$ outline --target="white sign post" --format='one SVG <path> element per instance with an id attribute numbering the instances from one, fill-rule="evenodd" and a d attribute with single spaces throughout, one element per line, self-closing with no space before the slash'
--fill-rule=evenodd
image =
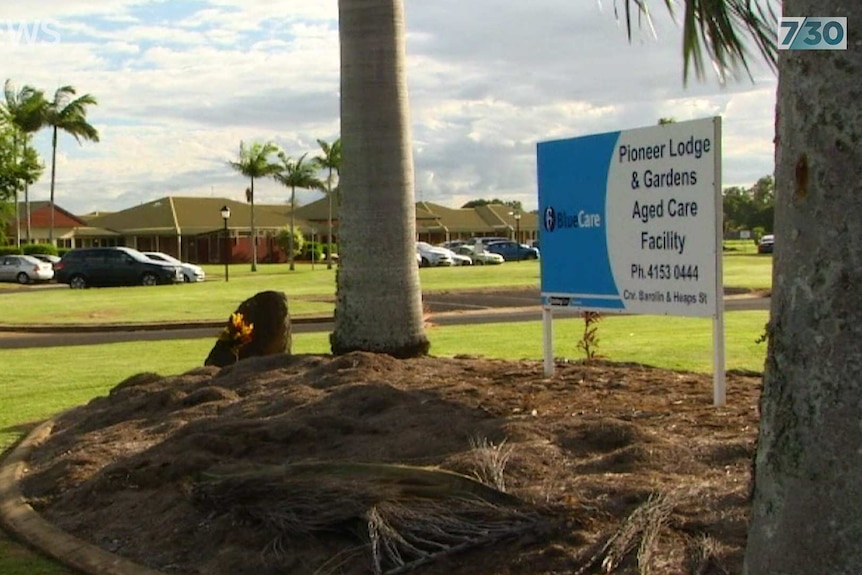
<path id="1" fill-rule="evenodd" d="M 542 260 L 541 285 L 543 307 L 545 373 L 553 373 L 552 319 L 554 310 L 709 317 L 714 318 L 714 404 L 725 404 L 723 301 L 721 258 L 722 207 L 721 202 L 721 118 L 714 118 L 538 143 L 537 150 Z"/>

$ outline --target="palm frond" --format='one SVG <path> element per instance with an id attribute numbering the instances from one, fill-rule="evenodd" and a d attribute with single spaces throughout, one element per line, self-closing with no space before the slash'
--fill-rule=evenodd
<path id="1" fill-rule="evenodd" d="M 683 24 L 683 77 L 686 82 L 693 66 L 697 79 L 703 79 L 706 69 L 704 54 L 709 58 L 710 62 L 717 72 L 721 81 L 725 80 L 728 73 L 733 73 L 742 68 L 752 78 L 750 63 L 752 56 L 750 45 L 751 41 L 772 71 L 776 69 L 776 28 L 777 16 L 771 0 L 682 0 L 684 5 Z M 646 0 L 622 0 L 624 4 L 627 35 L 631 41 L 633 11 L 637 13 L 640 25 L 644 20 L 652 28 L 652 21 Z M 671 16 L 675 16 L 676 3 L 672 0 L 663 0 Z M 619 19 L 619 14 L 615 1 L 614 10 Z"/>
<path id="2" fill-rule="evenodd" d="M 260 143 L 262 142 L 253 142 L 250 146 L 246 146 L 245 142 L 240 142 L 239 157 L 237 161 L 229 161 L 228 163 L 234 170 L 247 177 L 253 178 L 266 177 L 278 172 L 280 165 L 272 161 L 270 157 L 274 154 L 278 152 L 278 147 L 272 142 Z"/>
<path id="3" fill-rule="evenodd" d="M 66 86 L 56 90 L 54 100 L 49 106 L 47 112 L 46 123 L 73 136 L 80 144 L 82 139 L 94 142 L 99 142 L 98 130 L 87 121 L 87 107 L 98 104 L 97 99 L 90 94 L 86 94 L 74 100 L 70 99 L 75 93 L 74 87 Z"/>
<path id="4" fill-rule="evenodd" d="M 27 85 L 16 91 L 15 86 L 11 79 L 7 79 L 4 86 L 4 93 L 5 101 L 0 107 L 0 113 L 3 117 L 5 122 L 12 125 L 19 131 L 26 134 L 37 132 L 44 124 L 47 112 L 48 104 L 43 92 Z"/>
<path id="5" fill-rule="evenodd" d="M 279 156 L 281 163 L 280 169 L 277 173 L 273 174 L 274 179 L 286 187 L 303 189 L 322 190 L 326 189 L 323 183 L 316 175 L 316 168 L 314 163 L 307 163 L 305 160 L 308 154 L 304 154 L 297 159 L 292 158 L 281 152 Z"/>

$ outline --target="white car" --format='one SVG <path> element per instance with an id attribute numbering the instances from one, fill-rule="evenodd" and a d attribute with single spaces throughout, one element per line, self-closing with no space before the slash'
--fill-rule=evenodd
<path id="1" fill-rule="evenodd" d="M 421 258 L 421 267 L 450 266 L 455 265 L 451 250 L 430 245 L 426 242 L 419 241 L 416 245 L 417 252 Z"/>
<path id="2" fill-rule="evenodd" d="M 182 268 L 185 283 L 205 281 L 205 271 L 200 267 L 194 264 L 183 262 L 167 254 L 160 252 L 142 252 L 147 258 L 163 263 L 168 263 Z"/>
<path id="3" fill-rule="evenodd" d="M 39 281 L 46 281 L 51 280 L 54 276 L 54 271 L 51 264 L 42 261 L 30 255 L 8 255 L 0 257 L 0 281 L 15 281 L 21 284 L 27 284 Z"/>

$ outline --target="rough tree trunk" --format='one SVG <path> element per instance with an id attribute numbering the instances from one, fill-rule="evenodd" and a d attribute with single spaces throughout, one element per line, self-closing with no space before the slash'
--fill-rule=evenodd
<path id="1" fill-rule="evenodd" d="M 847 16 L 849 37 L 847 51 L 784 51 L 780 53 L 776 139 L 776 239 L 768 355 L 765 369 L 761 427 L 755 463 L 755 486 L 745 568 L 746 575 L 858 575 L 862 570 L 862 146 L 862 3 L 857 0 L 784 0 L 785 16 Z"/>

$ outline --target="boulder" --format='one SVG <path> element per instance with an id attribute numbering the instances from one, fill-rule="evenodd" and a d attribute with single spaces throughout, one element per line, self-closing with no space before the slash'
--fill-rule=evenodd
<path id="1" fill-rule="evenodd" d="M 204 365 L 223 367 L 249 357 L 264 356 L 282 353 L 290 354 L 292 345 L 291 324 L 288 309 L 288 300 L 285 292 L 265 291 L 258 293 L 241 303 L 228 319 L 225 326 L 205 361 Z"/>

